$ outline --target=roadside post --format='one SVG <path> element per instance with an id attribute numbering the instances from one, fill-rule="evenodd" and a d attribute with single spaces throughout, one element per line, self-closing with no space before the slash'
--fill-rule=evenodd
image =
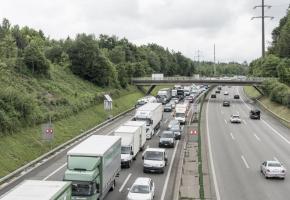
<path id="1" fill-rule="evenodd" d="M 113 105 L 113 101 L 111 97 L 107 94 L 105 95 L 104 96 L 104 109 L 107 113 L 108 119 L 112 118 L 113 117 L 112 113 Z"/>
<path id="2" fill-rule="evenodd" d="M 51 121 L 51 116 L 49 119 L 49 122 L 44 124 L 42 124 L 42 140 L 45 142 L 49 142 L 50 144 L 50 149 L 52 148 L 52 144 L 54 137 L 54 133 L 55 135 L 53 125 Z"/>

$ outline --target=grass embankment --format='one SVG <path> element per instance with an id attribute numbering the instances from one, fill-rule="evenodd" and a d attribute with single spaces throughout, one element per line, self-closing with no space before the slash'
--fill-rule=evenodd
<path id="1" fill-rule="evenodd" d="M 78 135 L 83 131 L 91 128 L 102 122 L 107 118 L 107 114 L 103 108 L 103 104 L 98 104 L 100 105 L 93 106 L 77 114 L 72 116 L 65 119 L 60 120 L 54 123 L 54 141 L 50 144 L 42 141 L 41 136 L 41 127 L 40 125 L 33 127 L 24 129 L 19 132 L 9 136 L 2 136 L 0 143 L 1 150 L 0 159 L 0 178 L 32 160 L 49 151 L 51 147 L 55 147 L 61 144 Z M 135 91 L 135 92 L 113 100 L 113 114 L 115 115 L 128 109 L 134 105 L 137 99 L 144 95 L 139 92 Z"/>
<path id="2" fill-rule="evenodd" d="M 274 102 L 269 99 L 269 97 L 264 96 L 258 100 L 268 109 L 274 113 L 282 118 L 288 120 L 286 121 L 290 121 L 290 109 L 285 106 L 282 105 Z M 260 94 L 254 87 L 250 86 L 246 86 L 245 85 L 244 90 L 247 96 L 253 99 L 259 98 Z"/>

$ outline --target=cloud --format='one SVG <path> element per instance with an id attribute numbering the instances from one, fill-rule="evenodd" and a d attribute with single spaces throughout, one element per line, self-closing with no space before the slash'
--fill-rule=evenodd
<path id="1" fill-rule="evenodd" d="M 262 4 L 260 0 L 245 0 L 241 1 L 225 0 L 121 0 L 52 0 L 48 1 L 40 0 L 11 0 L 1 2 L 0 11 L 0 18 L 8 18 L 12 24 L 17 24 L 43 30 L 46 35 L 56 39 L 65 38 L 68 36 L 74 37 L 77 33 L 100 34 L 116 35 L 120 38 L 125 37 L 131 41 L 139 45 L 153 42 L 173 50 L 181 52 L 187 56 L 195 60 L 197 50 L 201 50 L 202 60 L 213 60 L 213 45 L 216 44 L 216 56 L 218 61 L 249 61 L 258 57 L 261 55 L 261 20 L 257 19 L 250 21 L 251 17 L 261 15 L 261 10 L 257 8 L 254 11 L 253 6 Z M 266 20 L 266 39 L 268 45 L 271 40 L 271 32 L 274 27 L 278 26 L 280 18 L 284 16 L 290 0 L 277 0 L 274 2 L 269 0 L 265 0 L 265 4 L 273 4 L 272 8 L 266 11 L 266 15 L 275 16 L 274 20 Z"/>

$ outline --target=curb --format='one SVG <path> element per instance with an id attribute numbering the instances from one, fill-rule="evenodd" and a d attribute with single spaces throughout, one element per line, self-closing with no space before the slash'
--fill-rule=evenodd
<path id="1" fill-rule="evenodd" d="M 0 189 L 9 185 L 16 181 L 27 174 L 27 173 L 31 171 L 35 168 L 40 166 L 44 164 L 48 161 L 56 156 L 60 152 L 68 148 L 76 142 L 79 142 L 94 134 L 97 130 L 112 122 L 118 118 L 130 112 L 136 108 L 131 108 L 117 115 L 112 118 L 107 120 L 88 130 L 77 136 L 66 142 L 46 153 L 32 161 L 21 167 L 9 174 L 1 178 L 0 181 Z"/>

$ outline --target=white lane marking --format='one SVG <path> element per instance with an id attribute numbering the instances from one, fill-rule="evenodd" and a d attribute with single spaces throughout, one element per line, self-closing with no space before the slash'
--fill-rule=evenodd
<path id="1" fill-rule="evenodd" d="M 290 141 L 288 140 L 283 136 L 276 130 L 270 125 L 265 121 L 262 119 L 260 120 L 267 125 L 271 130 L 273 130 L 272 134 L 274 131 L 274 133 L 282 138 L 286 143 L 290 144 Z"/>
<path id="2" fill-rule="evenodd" d="M 165 123 L 167 123 L 169 119 L 168 117 L 165 121 Z"/>
<path id="3" fill-rule="evenodd" d="M 129 173 L 121 187 L 120 186 L 119 192 L 121 192 L 124 188 L 130 178 L 132 174 L 130 173 Z"/>
<path id="4" fill-rule="evenodd" d="M 243 121 L 246 126 L 247 124 L 245 120 L 244 119 Z"/>
<path id="5" fill-rule="evenodd" d="M 233 134 L 231 132 L 230 134 L 232 139 L 235 140 L 235 138 Z"/>
<path id="6" fill-rule="evenodd" d="M 279 160 L 275 157 L 274 156 L 274 160 L 279 162 Z"/>
<path id="7" fill-rule="evenodd" d="M 212 151 L 211 146 L 211 142 L 210 138 L 209 129 L 208 116 L 209 118 L 208 111 L 208 106 L 210 102 L 210 100 L 209 100 L 207 105 L 206 112 L 206 117 L 207 121 L 206 122 L 207 133 L 208 147 L 210 159 L 210 163 L 212 167 L 211 166 L 212 172 L 212 174 L 214 186 L 216 195 L 216 200 L 221 200 L 220 194 L 219 192 L 217 180 L 216 175 L 213 159 Z"/>
<path id="8" fill-rule="evenodd" d="M 226 119 L 224 119 L 225 123 L 227 124 L 228 123 Z"/>
<path id="9" fill-rule="evenodd" d="M 158 137 L 158 135 L 160 132 L 160 130 L 158 130 L 156 134 Z"/>
<path id="10" fill-rule="evenodd" d="M 239 96 L 242 98 L 240 98 L 246 106 L 246 108 L 247 106 L 250 111 L 251 109 L 245 102 L 240 94 L 239 90 L 238 89 Z"/>
<path id="11" fill-rule="evenodd" d="M 236 113 L 239 115 L 239 112 Z"/>
<path id="12" fill-rule="evenodd" d="M 177 141 L 176 146 L 174 149 L 173 155 L 171 160 L 170 163 L 170 164 L 167 174 L 164 185 L 161 197 L 161 200 L 164 200 L 166 192 L 169 179 L 170 173 L 171 175 L 171 171 L 173 164 L 173 160 L 174 162 L 176 152 L 178 147 L 179 141 Z"/>
<path id="13" fill-rule="evenodd" d="M 259 137 L 255 134 L 254 133 L 255 138 L 259 141 L 261 141 Z"/>
<path id="14" fill-rule="evenodd" d="M 244 156 L 242 154 L 241 158 L 243 161 L 247 169 L 248 168 L 249 169 L 250 168 Z"/>
<path id="15" fill-rule="evenodd" d="M 63 165 L 58 168 L 46 177 L 43 179 L 42 180 L 44 181 L 51 177 L 52 176 L 60 170 L 68 164 L 66 163 L 63 164 Z"/>
<path id="16" fill-rule="evenodd" d="M 265 124 L 271 129 L 279 136 L 287 143 L 290 144 L 290 141 L 288 140 L 283 136 L 276 130 L 264 120 L 262 118 L 261 121 Z M 241 99 L 246 106 L 251 110 L 251 108 L 247 105 L 243 99 L 242 97 Z"/>

